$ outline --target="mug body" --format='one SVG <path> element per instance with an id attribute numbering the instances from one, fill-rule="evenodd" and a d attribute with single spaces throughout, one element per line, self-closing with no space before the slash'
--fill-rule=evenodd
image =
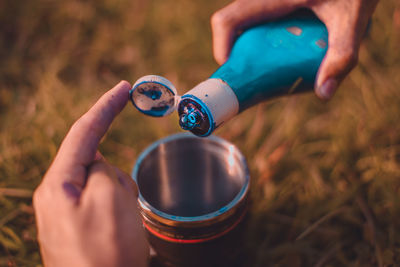
<path id="1" fill-rule="evenodd" d="M 150 244 L 157 254 L 158 261 L 167 266 L 232 266 L 240 249 L 241 235 L 248 204 L 248 196 L 250 177 L 245 159 L 238 149 L 232 144 L 220 138 L 213 136 L 205 138 L 200 138 L 190 134 L 176 134 L 155 142 L 140 155 L 134 167 L 132 175 L 139 188 L 139 205 L 144 227 L 147 233 Z"/>

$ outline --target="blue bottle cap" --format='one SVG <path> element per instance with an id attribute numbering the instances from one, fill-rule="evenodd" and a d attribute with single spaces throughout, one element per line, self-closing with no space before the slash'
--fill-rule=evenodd
<path id="1" fill-rule="evenodd" d="M 157 75 L 146 75 L 137 80 L 133 86 L 129 93 L 131 101 L 136 108 L 141 112 L 147 115 L 155 117 L 162 117 L 168 115 L 175 110 L 178 102 L 177 90 L 171 82 L 165 78 Z"/>

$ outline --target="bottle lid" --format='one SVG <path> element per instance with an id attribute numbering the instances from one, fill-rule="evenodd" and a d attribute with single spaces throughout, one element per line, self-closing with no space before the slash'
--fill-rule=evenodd
<path id="1" fill-rule="evenodd" d="M 137 80 L 133 86 L 129 93 L 131 101 L 136 108 L 141 112 L 147 115 L 155 117 L 162 117 L 170 114 L 176 109 L 178 101 L 177 90 L 171 82 L 165 78 L 157 75 L 146 75 Z"/>

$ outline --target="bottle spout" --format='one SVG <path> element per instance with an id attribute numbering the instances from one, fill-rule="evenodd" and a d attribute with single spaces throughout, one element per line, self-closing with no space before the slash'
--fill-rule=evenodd
<path id="1" fill-rule="evenodd" d="M 189 131 L 193 129 L 199 125 L 201 121 L 201 114 L 197 111 L 192 108 L 188 109 L 184 113 L 180 114 L 180 118 L 179 123 L 182 129 L 186 130 L 190 130 Z"/>
<path id="2" fill-rule="evenodd" d="M 197 100 L 191 96 L 186 95 L 182 97 L 179 103 L 178 108 L 179 120 L 179 124 L 182 129 L 190 131 L 194 134 L 198 136 L 204 137 L 210 135 L 213 130 L 213 125 L 210 120 L 211 117 L 208 110 L 207 106 L 202 105 L 202 102 Z"/>

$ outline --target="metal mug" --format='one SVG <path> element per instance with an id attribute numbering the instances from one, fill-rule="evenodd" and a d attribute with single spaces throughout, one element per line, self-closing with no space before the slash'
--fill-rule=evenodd
<path id="1" fill-rule="evenodd" d="M 157 254 L 158 262 L 165 266 L 233 266 L 241 244 L 241 234 L 247 209 L 250 178 L 245 158 L 234 145 L 220 138 L 213 136 L 205 138 L 200 138 L 190 134 L 176 134 L 160 140 L 149 146 L 139 157 L 133 169 L 132 176 L 139 188 L 138 202 L 143 223 L 150 244 Z"/>

